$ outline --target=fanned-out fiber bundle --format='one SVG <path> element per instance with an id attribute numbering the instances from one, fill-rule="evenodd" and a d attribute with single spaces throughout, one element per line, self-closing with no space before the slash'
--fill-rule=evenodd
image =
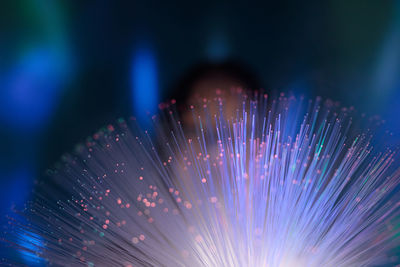
<path id="1" fill-rule="evenodd" d="M 214 99 L 199 99 L 199 105 L 190 106 L 193 117 L 189 128 L 179 120 L 173 104 L 164 106 L 159 115 L 153 117 L 154 127 L 149 133 L 138 129 L 134 120 L 121 120 L 97 133 L 77 149 L 77 153 L 65 157 L 62 164 L 51 175 L 50 179 L 39 184 L 34 199 L 24 213 L 29 224 L 11 220 L 13 231 L 30 236 L 31 244 L 19 249 L 35 253 L 51 266 L 239 266 L 268 266 L 273 267 L 318 266 L 376 266 L 380 264 L 394 264 L 390 252 L 399 245 L 399 197 L 396 193 L 400 183 L 400 174 L 392 150 L 372 149 L 370 132 L 358 132 L 352 125 L 348 109 L 342 109 L 332 102 L 310 101 L 284 95 L 271 99 L 260 93 L 250 96 L 238 92 L 236 108 L 226 108 L 225 98 L 217 93 Z M 43 245 L 35 245 L 35 239 L 40 239 Z"/>

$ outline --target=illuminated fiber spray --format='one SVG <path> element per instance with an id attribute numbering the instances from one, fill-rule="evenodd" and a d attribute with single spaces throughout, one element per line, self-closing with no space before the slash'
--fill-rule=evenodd
<path id="1" fill-rule="evenodd" d="M 25 226 L 13 221 L 15 231 L 28 231 L 39 235 L 44 242 L 44 247 L 39 247 L 37 253 L 49 263 L 58 266 L 267 266 L 275 267 L 310 266 L 366 266 L 389 263 L 393 260 L 388 254 L 399 242 L 398 236 L 399 196 L 395 194 L 399 183 L 399 171 L 394 165 L 394 152 L 374 152 L 370 144 L 370 133 L 357 133 L 352 128 L 348 109 L 339 109 L 333 102 L 311 101 L 282 96 L 272 101 L 262 94 L 249 97 L 239 92 L 240 103 L 234 113 L 225 108 L 224 99 L 217 94 L 214 99 L 201 99 L 199 105 L 190 107 L 198 128 L 195 135 L 181 123 L 172 105 L 164 106 L 160 116 L 153 116 L 156 138 L 137 129 L 134 120 L 123 120 L 98 132 L 83 145 L 79 146 L 76 154 L 64 157 L 62 166 L 52 173 L 51 180 L 39 185 L 35 199 L 26 212 L 30 224 Z"/>

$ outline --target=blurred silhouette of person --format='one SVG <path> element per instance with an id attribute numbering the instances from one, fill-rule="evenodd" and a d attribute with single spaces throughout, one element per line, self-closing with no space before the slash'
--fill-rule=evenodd
<path id="1" fill-rule="evenodd" d="M 171 98 L 176 101 L 179 114 L 185 128 L 194 130 L 196 122 L 193 118 L 189 105 L 197 106 L 206 104 L 212 102 L 217 97 L 222 97 L 224 100 L 224 111 L 228 114 L 234 114 L 235 109 L 239 106 L 240 97 L 231 91 L 251 91 L 260 89 L 260 85 L 257 77 L 245 65 L 235 61 L 226 61 L 222 63 L 202 63 L 189 70 L 171 91 L 173 92 Z M 214 103 L 207 106 L 209 115 L 217 114 L 217 105 Z"/>

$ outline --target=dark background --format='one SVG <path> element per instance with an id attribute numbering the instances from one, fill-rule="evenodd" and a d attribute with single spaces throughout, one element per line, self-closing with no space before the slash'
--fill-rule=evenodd
<path id="1" fill-rule="evenodd" d="M 0 2 L 0 210 L 3 215 L 12 204 L 21 205 L 28 199 L 34 180 L 42 177 L 46 169 L 54 164 L 64 152 L 71 151 L 76 143 L 80 142 L 97 129 L 118 118 L 134 114 L 141 118 L 146 111 L 155 112 L 159 102 L 177 96 L 177 86 L 199 64 L 221 64 L 225 62 L 235 62 L 253 76 L 266 91 L 290 91 L 311 97 L 320 96 L 338 101 L 347 106 L 352 105 L 363 112 L 381 115 L 396 135 L 400 130 L 400 2 L 390 0 L 265 1 L 261 4 L 226 1 L 85 1 L 17 0 Z M 399 143 L 399 138 L 394 138 L 393 143 Z"/>

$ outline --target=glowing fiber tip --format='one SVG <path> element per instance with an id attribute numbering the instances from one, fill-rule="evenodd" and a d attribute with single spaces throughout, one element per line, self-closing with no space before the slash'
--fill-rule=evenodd
<path id="1" fill-rule="evenodd" d="M 226 108 L 225 98 L 218 95 L 211 99 L 199 99 L 199 103 L 191 107 L 197 130 L 187 129 L 174 111 L 174 105 L 165 105 L 159 116 L 153 116 L 155 137 L 139 130 L 134 120 L 123 120 L 100 131 L 78 148 L 76 153 L 65 157 L 62 166 L 51 174 L 52 182 L 39 185 L 37 196 L 26 213 L 30 223 L 30 231 L 41 237 L 45 245 L 40 254 L 49 264 L 75 266 L 267 266 L 275 267 L 308 266 L 369 266 L 394 262 L 390 252 L 399 245 L 399 195 L 394 193 L 398 190 L 400 174 L 394 163 L 394 151 L 372 149 L 370 133 L 359 133 L 352 127 L 348 109 L 341 109 L 331 102 L 310 101 L 282 95 L 274 100 L 263 94 L 247 95 L 235 92 L 238 105 L 233 109 Z M 16 229 L 22 226 L 15 222 Z"/>

